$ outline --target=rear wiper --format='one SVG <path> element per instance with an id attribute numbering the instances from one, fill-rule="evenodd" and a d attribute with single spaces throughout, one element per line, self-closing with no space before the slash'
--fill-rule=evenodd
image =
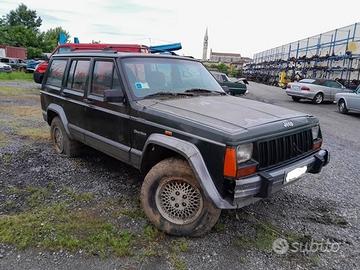
<path id="1" fill-rule="evenodd" d="M 196 93 L 200 94 L 203 93 L 216 94 L 214 93 L 221 95 L 226 95 L 226 93 L 212 90 L 205 89 L 199 88 L 194 88 L 186 90 L 185 89 L 185 93 Z"/>
<path id="2" fill-rule="evenodd" d="M 158 92 L 151 94 L 145 96 L 144 99 L 156 97 L 162 97 L 160 96 L 168 97 L 185 96 L 194 96 L 189 93 L 188 94 L 184 93 L 179 93 L 167 91 L 162 91 Z"/>

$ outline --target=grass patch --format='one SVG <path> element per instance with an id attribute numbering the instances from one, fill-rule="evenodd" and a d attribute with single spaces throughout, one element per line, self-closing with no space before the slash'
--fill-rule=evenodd
<path id="1" fill-rule="evenodd" d="M 150 242 L 155 240 L 159 235 L 160 233 L 156 228 L 151 225 L 147 225 L 144 227 L 143 234 L 144 239 Z"/>
<path id="2" fill-rule="evenodd" d="M 10 73 L 1 72 L 0 75 L 0 80 L 15 80 L 32 81 L 33 79 L 33 74 L 30 73 L 20 72 L 15 71 Z"/>
<path id="3" fill-rule="evenodd" d="M 39 90 L 37 89 L 27 89 L 16 87 L 4 86 L 0 86 L 0 96 L 19 96 L 28 95 L 39 94 Z"/>
<path id="4" fill-rule="evenodd" d="M 93 193 L 89 192 L 77 193 L 70 188 L 66 187 L 65 186 L 62 190 L 63 193 L 67 196 L 73 201 L 78 202 L 85 202 L 87 203 L 93 201 L 95 196 L 94 195 Z"/>
<path id="5" fill-rule="evenodd" d="M 302 243 L 306 243 L 311 241 L 311 236 L 307 235 L 301 235 L 296 233 L 286 232 L 281 232 L 281 230 L 270 223 L 263 222 L 257 221 L 254 225 L 256 235 L 255 237 L 243 236 L 245 235 L 238 236 L 234 243 L 238 247 L 243 249 L 254 248 L 259 249 L 257 250 L 268 252 L 272 251 L 272 247 L 273 243 L 276 239 L 281 238 L 286 239 L 290 246 L 294 242 Z"/>
<path id="6" fill-rule="evenodd" d="M 5 166 L 6 165 L 10 165 L 13 158 L 13 154 L 11 153 L 4 153 L 1 155 L 1 159 Z"/>
<path id="7" fill-rule="evenodd" d="M 47 128 L 41 128 L 25 127 L 21 127 L 16 130 L 16 134 L 20 136 L 26 137 L 35 140 L 49 140 L 50 138 L 49 132 Z"/>
<path id="8" fill-rule="evenodd" d="M 185 262 L 175 254 L 173 252 L 170 256 L 170 259 L 171 263 L 176 270 L 184 270 L 188 269 L 188 268 Z"/>
<path id="9" fill-rule="evenodd" d="M 0 112 L 3 113 L 18 117 L 25 118 L 36 118 L 40 120 L 41 118 L 42 112 L 40 106 L 3 106 L 1 107 L 0 108 Z"/>
<path id="10" fill-rule="evenodd" d="M 140 219 L 146 219 L 145 213 L 140 208 L 137 208 L 133 209 L 123 209 L 119 211 L 117 211 L 117 214 L 124 215 L 130 218 L 139 220 Z"/>
<path id="11" fill-rule="evenodd" d="M 220 221 L 216 223 L 213 229 L 214 231 L 220 233 L 225 231 L 225 224 L 220 222 Z"/>
<path id="12" fill-rule="evenodd" d="M 7 145 L 7 144 L 9 140 L 8 139 L 8 135 L 7 137 L 4 133 L 0 132 L 0 147 L 2 147 L 6 145 Z"/>
<path id="13" fill-rule="evenodd" d="M 64 203 L 35 209 L 34 210 L 14 215 L 0 217 L 0 242 L 17 246 L 18 248 L 35 247 L 45 248 L 49 250 L 59 250 L 61 249 L 70 251 L 83 250 L 90 254 L 98 254 L 103 257 L 112 254 L 120 256 L 130 255 L 133 239 L 133 235 L 126 231 L 120 231 L 113 225 L 104 220 L 90 210 L 71 210 Z"/>

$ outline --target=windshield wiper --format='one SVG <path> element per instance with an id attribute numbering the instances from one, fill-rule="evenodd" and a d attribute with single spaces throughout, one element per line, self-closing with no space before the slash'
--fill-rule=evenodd
<path id="1" fill-rule="evenodd" d="M 166 91 L 162 91 L 147 95 L 143 97 L 144 99 L 156 97 L 169 97 L 186 96 L 193 96 L 192 94 L 188 93 L 181 93 Z"/>
<path id="2" fill-rule="evenodd" d="M 203 93 L 210 94 L 215 94 L 215 93 L 219 95 L 226 95 L 226 93 L 218 91 L 205 89 L 199 88 L 193 88 L 191 89 L 185 90 L 185 93 L 195 93 L 199 94 Z"/>

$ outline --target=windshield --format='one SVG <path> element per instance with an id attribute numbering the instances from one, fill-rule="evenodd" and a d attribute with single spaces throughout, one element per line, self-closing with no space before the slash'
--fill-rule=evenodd
<path id="1" fill-rule="evenodd" d="M 136 98 L 141 98 L 158 93 L 171 93 L 175 94 L 184 93 L 188 90 L 196 89 L 214 91 L 224 93 L 224 91 L 214 78 L 201 63 L 188 60 L 165 58 L 135 57 L 137 58 L 127 58 L 123 60 L 124 68 L 126 77 L 133 94 Z"/>

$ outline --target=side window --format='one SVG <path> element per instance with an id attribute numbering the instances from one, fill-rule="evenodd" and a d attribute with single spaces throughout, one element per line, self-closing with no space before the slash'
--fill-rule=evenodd
<path id="1" fill-rule="evenodd" d="M 228 81 L 226 75 L 221 75 L 222 81 L 224 82 Z"/>
<path id="2" fill-rule="evenodd" d="M 120 89 L 120 85 L 117 73 L 115 67 L 114 63 L 111 61 L 96 61 L 94 65 L 93 77 L 91 91 L 92 94 L 103 96 L 104 90 L 111 89 Z"/>
<path id="3" fill-rule="evenodd" d="M 67 88 L 77 90 L 82 92 L 86 90 L 88 79 L 89 72 L 90 62 L 89 60 L 73 60 L 70 69 L 67 84 Z"/>
<path id="4" fill-rule="evenodd" d="M 46 84 L 58 87 L 61 87 L 64 73 L 66 66 L 67 60 L 53 60 L 49 69 L 49 73 L 47 79 Z"/>
<path id="5" fill-rule="evenodd" d="M 341 85 L 338 83 L 334 81 L 326 81 L 325 84 L 325 86 L 335 88 L 341 88 Z"/>

